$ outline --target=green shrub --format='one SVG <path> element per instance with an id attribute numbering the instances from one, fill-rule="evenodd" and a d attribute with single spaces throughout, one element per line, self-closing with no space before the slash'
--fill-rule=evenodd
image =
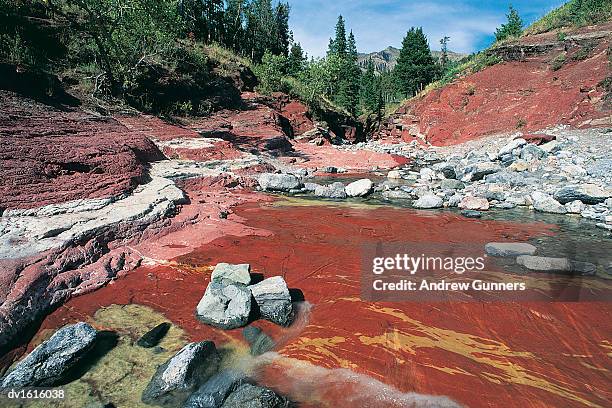
<path id="1" fill-rule="evenodd" d="M 287 58 L 281 55 L 274 55 L 267 50 L 262 58 L 262 62 L 256 66 L 254 70 L 258 78 L 260 83 L 256 90 L 263 94 L 268 95 L 274 92 L 278 92 L 283 91 L 283 78 L 286 72 L 287 64 Z"/>

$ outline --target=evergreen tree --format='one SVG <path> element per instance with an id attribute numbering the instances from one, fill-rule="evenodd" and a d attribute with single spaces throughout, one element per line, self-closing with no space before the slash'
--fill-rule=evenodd
<path id="1" fill-rule="evenodd" d="M 367 62 L 366 68 L 366 72 L 362 75 L 360 87 L 360 104 L 363 111 L 368 112 L 373 112 L 376 108 L 378 97 L 376 87 L 376 83 L 377 79 L 375 73 L 375 69 L 374 64 L 371 58 Z"/>
<path id="2" fill-rule="evenodd" d="M 442 68 L 443 71 L 448 63 L 448 43 L 451 37 L 445 36 L 440 40 L 441 48 L 441 53 L 440 64 Z"/>
<path id="3" fill-rule="evenodd" d="M 280 55 L 287 57 L 289 53 L 290 38 L 289 23 L 289 19 L 290 7 L 288 3 L 278 3 L 275 9 L 275 18 L 276 44 L 272 50 L 273 54 Z"/>
<path id="4" fill-rule="evenodd" d="M 523 22 L 517 11 L 510 5 L 508 14 L 506 15 L 507 19 L 507 22 L 497 29 L 495 33 L 496 41 L 501 41 L 507 38 L 512 37 L 517 37 L 521 35 L 523 27 Z"/>
<path id="5" fill-rule="evenodd" d="M 420 91 L 436 77 L 438 69 L 432 55 L 426 38 L 421 28 L 416 28 L 412 27 L 404 38 L 394 73 L 398 91 L 403 95 L 407 97 L 411 96 Z"/>
<path id="6" fill-rule="evenodd" d="M 246 28 L 248 40 L 249 55 L 252 61 L 256 62 L 260 62 L 266 50 L 274 50 L 277 45 L 277 28 L 275 14 L 270 0 L 254 0 L 249 5 L 247 9 Z"/>
<path id="7" fill-rule="evenodd" d="M 246 4 L 246 0 L 228 0 L 224 17 L 224 26 L 225 24 L 223 44 L 227 47 L 239 53 L 244 50 L 244 43 L 243 45 L 244 37 L 244 24 Z"/>
<path id="8" fill-rule="evenodd" d="M 345 103 L 344 107 L 353 115 L 356 114 L 359 101 L 359 92 L 361 71 L 358 65 L 358 54 L 355 37 L 352 31 L 351 31 L 348 37 L 346 48 L 345 75 L 344 81 L 345 85 L 344 96 Z"/>
<path id="9" fill-rule="evenodd" d="M 331 54 L 335 54 L 342 58 L 346 56 L 347 48 L 347 44 L 345 22 L 342 16 L 343 15 L 339 15 L 335 30 L 335 38 L 330 40 L 328 51 L 328 55 Z"/>
<path id="10" fill-rule="evenodd" d="M 287 70 L 288 74 L 293 76 L 297 76 L 305 69 L 307 58 L 305 55 L 300 43 L 293 43 L 288 57 L 287 64 Z"/>

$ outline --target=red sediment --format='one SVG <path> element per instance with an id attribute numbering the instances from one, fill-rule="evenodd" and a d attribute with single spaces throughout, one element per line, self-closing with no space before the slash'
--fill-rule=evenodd
<path id="1" fill-rule="evenodd" d="M 294 143 L 293 147 L 299 158 L 296 165 L 306 168 L 322 168 L 330 166 L 346 169 L 350 171 L 357 171 L 370 170 L 374 168 L 388 169 L 400 166 L 404 163 L 405 159 L 400 156 L 364 150 L 342 150 L 330 145 L 317 146 L 305 143 Z"/>
<path id="2" fill-rule="evenodd" d="M 0 91 L 0 201 L 0 208 L 30 208 L 84 198 L 103 198 L 117 196 L 129 191 L 139 184 L 144 174 L 146 162 L 164 158 L 152 142 L 138 132 L 132 132 L 112 118 L 95 116 L 76 108 L 57 109 L 36 101 L 4 91 Z"/>
<path id="3" fill-rule="evenodd" d="M 283 355 L 326 368 L 347 368 L 395 387 L 400 391 L 449 396 L 459 402 L 475 407 L 556 406 L 606 406 L 611 397 L 608 376 L 612 329 L 610 305 L 594 303 L 373 303 L 360 301 L 361 244 L 365 241 L 454 243 L 464 242 L 483 243 L 498 240 L 522 240 L 551 232 L 545 224 L 524 225 L 506 222 L 468 220 L 449 213 L 431 213 L 389 208 L 358 209 L 345 207 L 275 207 L 247 204 L 236 208 L 230 218 L 240 219 L 260 235 L 221 235 L 167 266 L 143 267 L 96 292 L 71 300 L 46 319 L 43 327 L 55 327 L 72 321 L 85 319 L 103 305 L 136 303 L 147 305 L 165 314 L 168 319 L 184 328 L 194 341 L 209 338 L 223 344 L 229 335 L 238 339 L 240 331 L 220 331 L 199 323 L 194 316 L 194 309 L 208 283 L 210 267 L 219 262 L 249 262 L 255 273 L 284 276 L 290 288 L 299 288 L 312 308 L 301 333 L 289 335 L 291 329 L 281 329 L 267 322 L 255 322 L 274 337 L 282 339 L 279 352 Z M 319 399 L 340 406 L 352 384 L 341 382 L 325 390 Z M 261 381 L 270 386 L 281 385 L 280 371 L 264 371 Z M 192 245 L 200 240 L 209 241 L 207 234 L 189 236 Z M 181 245 L 181 240 L 168 244 Z"/>
<path id="4" fill-rule="evenodd" d="M 510 57 L 505 62 L 486 68 L 481 71 L 461 78 L 439 89 L 433 90 L 425 95 L 410 101 L 396 112 L 393 118 L 382 132 L 383 136 L 391 136 L 405 140 L 411 140 L 418 135 L 425 136 L 426 140 L 436 146 L 445 146 L 457 144 L 491 134 L 520 131 L 531 132 L 562 124 L 578 128 L 610 125 L 610 111 L 605 102 L 606 91 L 602 83 L 610 74 L 607 52 L 610 43 L 609 35 L 596 40 L 594 48 L 589 45 L 563 47 L 563 43 L 556 44 L 551 50 L 521 59 Z M 529 45 L 558 41 L 549 34 L 528 37 L 521 41 Z M 556 59 L 565 56 L 565 62 L 555 71 Z M 609 31 L 612 25 L 598 27 Z M 499 53 L 504 53 L 502 45 Z"/>

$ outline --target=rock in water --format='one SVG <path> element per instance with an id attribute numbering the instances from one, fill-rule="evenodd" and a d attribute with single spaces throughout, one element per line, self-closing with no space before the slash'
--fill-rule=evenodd
<path id="1" fill-rule="evenodd" d="M 293 316 L 292 304 L 289 290 L 285 281 L 281 276 L 276 276 L 264 280 L 257 284 L 249 287 L 254 298 L 260 310 L 261 317 L 272 322 L 283 326 L 287 326 L 291 323 Z"/>
<path id="2" fill-rule="evenodd" d="M 243 329 L 243 336 L 250 346 L 250 350 L 252 355 L 260 355 L 264 353 L 273 349 L 275 345 L 275 343 L 273 339 L 262 331 L 259 327 L 249 326 Z"/>
<path id="3" fill-rule="evenodd" d="M 567 211 L 564 206 L 554 199 L 549 195 L 541 192 L 537 192 L 532 193 L 531 197 L 533 201 L 533 206 L 536 211 L 559 214 L 565 214 Z"/>
<path id="4" fill-rule="evenodd" d="M 501 257 L 511 257 L 523 255 L 533 255 L 537 251 L 536 247 L 528 243 L 524 243 L 508 242 L 500 243 L 492 242 L 485 245 L 485 251 L 487 255 Z"/>
<path id="5" fill-rule="evenodd" d="M 576 261 L 565 258 L 542 257 L 538 256 L 523 255 L 516 258 L 517 264 L 521 265 L 530 270 L 541 272 L 560 272 L 577 274 L 582 275 L 592 275 L 596 273 L 597 267 L 592 263 Z"/>
<path id="6" fill-rule="evenodd" d="M 0 388 L 25 387 L 39 387 L 60 385 L 68 371 L 79 364 L 96 343 L 97 331 L 87 323 L 82 322 L 71 325 L 65 326 L 57 331 L 50 339 L 42 343 L 31 352 L 28 356 L 18 363 L 11 372 L 4 377 Z"/>
<path id="7" fill-rule="evenodd" d="M 295 176 L 290 174 L 282 174 L 264 173 L 259 176 L 258 182 L 260 186 L 263 190 L 272 191 L 282 191 L 286 192 L 292 190 L 301 188 L 301 183 L 299 179 Z"/>
<path id="8" fill-rule="evenodd" d="M 517 264 L 521 265 L 528 269 L 535 271 L 548 272 L 546 271 L 555 272 L 567 272 L 571 271 L 571 263 L 569 259 L 565 258 L 556 258 L 525 255 L 518 256 L 516 260 Z"/>
<path id="9" fill-rule="evenodd" d="M 351 183 L 346 186 L 345 190 L 348 197 L 360 197 L 368 195 L 372 191 L 373 185 L 372 181 L 368 179 L 362 179 Z"/>
<path id="10" fill-rule="evenodd" d="M 289 403 L 286 398 L 280 396 L 270 389 L 256 386 L 247 383 L 242 385 L 229 395 L 223 404 L 221 408 L 287 408 Z"/>
<path id="11" fill-rule="evenodd" d="M 464 217 L 469 218 L 480 218 L 482 217 L 482 213 L 480 211 L 472 210 L 465 210 L 461 211 L 461 213 Z"/>
<path id="12" fill-rule="evenodd" d="M 218 373 L 212 377 L 195 392 L 191 395 L 185 404 L 183 408 L 217 408 L 221 407 L 227 396 L 238 388 L 245 380 L 245 375 L 240 372 L 232 370 L 226 370 Z"/>
<path id="13" fill-rule="evenodd" d="M 314 194 L 319 197 L 335 199 L 343 199 L 347 197 L 347 194 L 345 190 L 345 186 L 340 182 L 336 182 L 326 186 L 319 186 L 315 189 Z"/>
<path id="14" fill-rule="evenodd" d="M 197 387 L 209 378 L 218 370 L 220 359 L 219 355 L 213 342 L 209 341 L 194 343 L 189 343 L 174 356 L 158 368 L 142 395 L 142 402 L 154 405 L 161 405 L 180 406 L 193 391 Z"/>
<path id="15" fill-rule="evenodd" d="M 412 207 L 420 209 L 430 209 L 439 208 L 443 206 L 443 199 L 433 194 L 426 194 L 414 202 Z"/>
<path id="16" fill-rule="evenodd" d="M 161 340 L 167 333 L 171 326 L 171 323 L 165 322 L 158 325 L 145 334 L 137 341 L 137 345 L 144 348 L 149 348 L 157 346 Z"/>
<path id="17" fill-rule="evenodd" d="M 210 279 L 218 283 L 236 283 L 244 285 L 248 285 L 251 281 L 250 270 L 250 264 L 236 264 L 220 263 L 215 266 Z"/>
<path id="18" fill-rule="evenodd" d="M 469 196 L 465 196 L 458 205 L 459 208 L 467 210 L 487 210 L 490 208 L 490 204 L 486 198 Z"/>
<path id="19" fill-rule="evenodd" d="M 607 191 L 593 184 L 584 184 L 580 185 L 573 185 L 564 187 L 555 192 L 554 197 L 556 200 L 562 204 L 566 204 L 576 200 L 578 200 L 586 204 L 596 204 L 604 202 L 609 197 L 612 195 L 612 191 Z"/>
<path id="20" fill-rule="evenodd" d="M 233 329 L 241 327 L 247 324 L 251 308 L 251 292 L 249 288 L 243 285 L 233 284 L 225 285 L 212 281 L 208 286 L 203 297 L 197 305 L 196 314 L 199 319 L 205 323 L 217 327 L 225 329 Z"/>

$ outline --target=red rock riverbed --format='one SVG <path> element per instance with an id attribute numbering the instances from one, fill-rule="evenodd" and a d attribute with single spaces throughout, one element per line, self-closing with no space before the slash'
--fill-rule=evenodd
<path id="1" fill-rule="evenodd" d="M 98 291 L 73 299 L 48 316 L 41 329 L 55 328 L 74 321 L 90 319 L 98 308 L 114 304 L 139 304 L 151 307 L 185 330 L 192 340 L 212 339 L 218 344 L 241 337 L 241 330 L 223 331 L 211 328 L 195 320 L 194 310 L 208 283 L 211 267 L 220 262 L 251 263 L 253 272 L 267 276 L 283 275 L 290 288 L 300 288 L 307 304 L 302 305 L 298 323 L 285 330 L 264 322 L 253 322 L 277 340 L 280 358 L 274 358 L 259 371 L 259 381 L 308 406 L 353 407 L 407 406 L 409 392 L 447 396 L 461 404 L 472 407 L 605 407 L 611 404 L 610 379 L 612 348 L 612 306 L 602 303 L 467 303 L 365 302 L 360 300 L 361 244 L 372 241 L 453 243 L 462 242 L 484 243 L 497 240 L 521 240 L 554 233 L 554 227 L 541 223 L 523 224 L 498 221 L 469 220 L 449 212 L 421 212 L 390 207 L 320 205 L 315 202 L 246 203 L 235 208 L 228 221 L 239 220 L 258 234 L 224 235 L 208 242 L 205 236 L 194 236 L 190 253 L 173 258 L 167 265 L 139 268 Z"/>

